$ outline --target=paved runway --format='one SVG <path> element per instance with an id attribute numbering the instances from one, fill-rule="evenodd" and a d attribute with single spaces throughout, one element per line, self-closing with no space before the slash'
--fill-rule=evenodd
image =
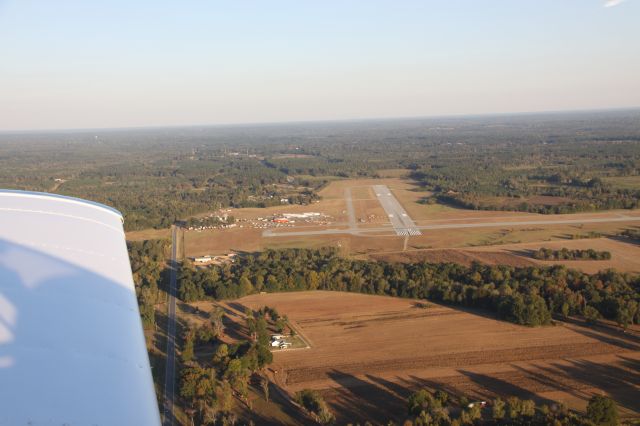
<path id="1" fill-rule="evenodd" d="M 420 231 L 416 225 L 386 185 L 374 185 L 373 189 L 378 200 L 384 209 L 397 235 L 403 236 L 412 235 L 421 235 Z"/>
<path id="2" fill-rule="evenodd" d="M 460 223 L 414 226 L 420 230 L 455 229 L 474 228 L 497 227 L 504 227 L 538 225 L 571 224 L 605 223 L 628 222 L 640 222 L 640 217 L 626 216 L 618 216 L 609 218 L 576 219 L 554 220 L 538 220 L 516 221 L 494 222 Z M 262 233 L 264 237 L 296 236 L 311 235 L 342 234 L 360 234 L 373 232 L 378 233 L 391 230 L 387 227 L 378 227 L 374 228 L 358 228 L 355 232 L 350 229 L 329 229 L 312 231 L 274 232 L 270 229 Z"/>

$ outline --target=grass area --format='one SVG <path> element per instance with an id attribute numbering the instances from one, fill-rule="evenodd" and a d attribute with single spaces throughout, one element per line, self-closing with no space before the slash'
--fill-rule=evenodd
<path id="1" fill-rule="evenodd" d="M 298 335 L 291 335 L 280 339 L 292 345 L 286 349 L 281 349 L 277 347 L 272 348 L 272 351 L 275 352 L 285 351 L 295 349 L 304 349 L 309 347 L 305 341 Z"/>
<path id="2" fill-rule="evenodd" d="M 351 188 L 351 191 L 352 199 L 367 199 L 365 200 L 373 199 L 373 196 L 372 191 L 370 186 L 363 186 L 361 187 L 355 187 Z"/>
<path id="3" fill-rule="evenodd" d="M 623 176 L 619 177 L 607 177 L 603 178 L 604 182 L 611 184 L 614 188 L 625 189 L 636 190 L 640 188 L 640 176 Z"/>

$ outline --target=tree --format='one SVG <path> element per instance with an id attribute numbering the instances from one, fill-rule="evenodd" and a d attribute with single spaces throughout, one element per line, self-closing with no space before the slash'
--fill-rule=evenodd
<path id="1" fill-rule="evenodd" d="M 415 416 L 419 415 L 423 411 L 428 411 L 429 407 L 433 404 L 433 398 L 430 393 L 426 389 L 422 389 L 411 394 L 408 399 L 408 413 Z"/>
<path id="2" fill-rule="evenodd" d="M 214 364 L 219 364 L 224 362 L 228 356 L 228 348 L 227 344 L 221 343 L 216 349 L 216 351 L 213 357 L 213 360 Z"/>
<path id="3" fill-rule="evenodd" d="M 617 408 L 614 401 L 606 396 L 596 395 L 590 399 L 587 408 L 587 418 L 597 425 L 602 426 L 614 426 L 619 424 Z"/>
<path id="4" fill-rule="evenodd" d="M 269 380 L 266 376 L 262 376 L 260 381 L 260 385 L 262 389 L 265 400 L 267 403 L 269 400 Z"/>
<path id="5" fill-rule="evenodd" d="M 479 404 L 474 404 L 472 407 L 463 409 L 461 413 L 460 420 L 462 424 L 473 424 L 475 420 L 481 418 L 481 408 Z"/>
<path id="6" fill-rule="evenodd" d="M 266 345 L 259 344 L 256 349 L 257 354 L 257 358 L 258 368 L 262 368 L 267 365 L 272 363 L 273 359 L 273 355 L 269 349 Z"/>
<path id="7" fill-rule="evenodd" d="M 224 413 L 231 411 L 233 404 L 233 394 L 231 386 L 229 382 L 225 381 L 216 387 L 215 395 L 216 393 L 216 408 L 220 411 Z"/>
<path id="8" fill-rule="evenodd" d="M 439 390 L 436 391 L 434 395 L 436 400 L 440 402 L 442 406 L 446 406 L 449 399 L 449 394 L 445 391 L 439 389 Z"/>
<path id="9" fill-rule="evenodd" d="M 505 416 L 506 412 L 505 407 L 506 406 L 505 402 L 499 397 L 494 400 L 492 408 L 492 415 L 493 419 L 498 421 L 503 419 Z"/>
<path id="10" fill-rule="evenodd" d="M 188 401 L 192 407 L 198 407 L 199 411 L 203 412 L 205 406 L 210 405 L 215 397 L 215 379 L 208 370 L 197 367 L 191 367 L 182 370 L 181 375 L 181 380 L 180 395 Z"/>
<path id="11" fill-rule="evenodd" d="M 514 420 L 519 418 L 521 414 L 521 406 L 522 404 L 520 399 L 516 397 L 511 397 L 507 399 L 507 415 L 510 419 Z"/>
<path id="12" fill-rule="evenodd" d="M 523 400 L 521 403 L 521 415 L 528 417 L 533 417 L 535 414 L 535 402 L 532 400 Z"/>
<path id="13" fill-rule="evenodd" d="M 636 313 L 637 307 L 637 303 L 632 301 L 626 302 L 627 301 L 618 302 L 618 307 L 616 311 L 615 319 L 619 326 L 623 327 L 626 330 L 629 324 L 631 324 Z"/>
<path id="14" fill-rule="evenodd" d="M 224 328 L 223 323 L 223 319 L 225 315 L 224 309 L 218 306 L 216 306 L 210 314 L 210 320 L 216 333 L 219 336 L 223 334 Z"/>
<path id="15" fill-rule="evenodd" d="M 185 338 L 185 344 L 181 355 L 183 363 L 187 363 L 193 360 L 194 356 L 194 335 L 192 332 L 188 332 Z"/>
<path id="16" fill-rule="evenodd" d="M 597 309 L 590 305 L 589 305 L 585 307 L 584 312 L 584 316 L 588 324 L 596 324 L 598 319 L 600 318 L 600 315 Z"/>
<path id="17" fill-rule="evenodd" d="M 251 282 L 247 277 L 243 275 L 240 279 L 239 284 L 239 296 L 241 297 L 245 295 L 251 294 L 253 291 L 253 286 Z"/>
<path id="18" fill-rule="evenodd" d="M 317 416 L 318 420 L 321 424 L 331 424 L 335 421 L 335 417 L 320 394 L 316 391 L 308 389 L 304 389 L 304 390 L 297 392 L 294 397 L 295 401 L 309 411 Z"/>

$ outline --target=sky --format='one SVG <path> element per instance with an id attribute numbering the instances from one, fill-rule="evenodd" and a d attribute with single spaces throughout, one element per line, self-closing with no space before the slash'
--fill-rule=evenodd
<path id="1" fill-rule="evenodd" d="M 0 130 L 87 128 L 194 125 L 433 116 L 640 107 L 640 0 L 414 0 L 255 0 L 208 1 L 204 0 L 0 0 Z"/>

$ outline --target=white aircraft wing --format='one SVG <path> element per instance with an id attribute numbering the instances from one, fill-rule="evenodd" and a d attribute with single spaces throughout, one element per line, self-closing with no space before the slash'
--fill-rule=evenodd
<path id="1" fill-rule="evenodd" d="M 136 297 L 120 213 L 106 206 L 82 200 L 48 194 L 17 191 L 0 191 L 0 407 L 0 425 L 160 425 L 160 417 Z"/>

